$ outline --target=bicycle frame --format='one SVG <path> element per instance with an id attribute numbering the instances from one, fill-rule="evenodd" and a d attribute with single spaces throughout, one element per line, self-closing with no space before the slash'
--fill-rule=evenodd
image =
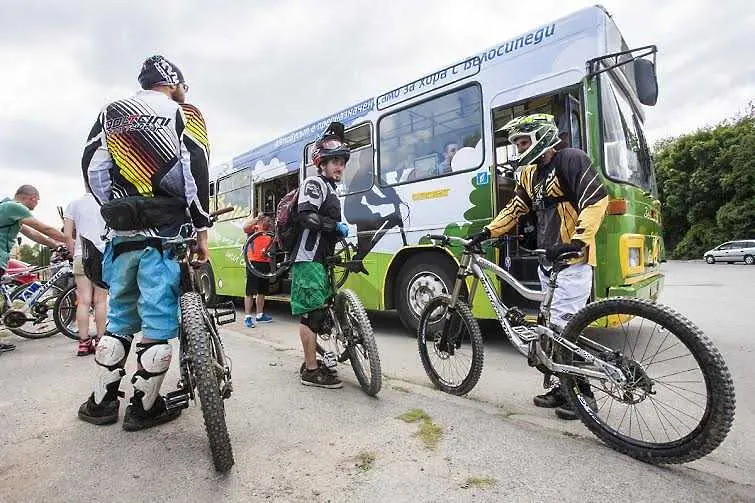
<path id="1" fill-rule="evenodd" d="M 39 289 L 30 297 L 25 301 L 22 309 L 27 310 L 37 302 L 45 292 L 51 289 L 55 282 L 64 276 L 73 272 L 71 265 L 67 263 L 63 263 L 62 265 L 58 266 L 59 270 L 50 277 L 47 281 L 43 282 Z M 3 294 L 5 301 L 5 310 L 10 309 L 11 302 L 10 293 L 12 289 L 10 284 L 3 284 Z M 51 266 L 56 268 L 56 265 Z"/>
<path id="2" fill-rule="evenodd" d="M 555 374 L 565 374 L 603 380 L 607 378 L 617 385 L 623 385 L 626 381 L 622 372 L 616 367 L 596 357 L 565 338 L 550 326 L 550 310 L 559 272 L 564 269 L 555 264 L 551 271 L 546 292 L 531 290 L 522 284 L 508 272 L 492 262 L 465 249 L 460 262 L 459 272 L 451 294 L 451 305 L 455 306 L 458 301 L 466 277 L 472 275 L 474 279 L 470 291 L 470 308 L 478 283 L 482 284 L 483 289 L 491 303 L 498 319 L 508 338 L 522 354 L 532 356 L 533 352 L 538 362 Z M 506 318 L 510 308 L 503 304 L 485 271 L 490 271 L 497 277 L 513 288 L 521 295 L 530 300 L 541 302 L 538 324 L 534 327 L 519 326 L 513 327 Z M 583 359 L 587 364 L 596 366 L 600 370 L 591 370 L 587 368 L 554 362 L 544 349 L 542 343 L 548 338 Z M 611 352 L 610 349 L 583 338 L 581 341 L 599 351 Z"/>

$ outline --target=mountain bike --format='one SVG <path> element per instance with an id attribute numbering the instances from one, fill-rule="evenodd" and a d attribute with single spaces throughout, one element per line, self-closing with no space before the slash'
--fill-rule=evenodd
<path id="1" fill-rule="evenodd" d="M 3 304 L 0 313 L 0 324 L 15 334 L 28 339 L 37 339 L 49 337 L 57 333 L 58 329 L 52 316 L 54 305 L 61 294 L 73 279 L 73 272 L 68 254 L 60 254 L 60 262 L 47 266 L 31 268 L 11 274 L 4 275 L 2 279 L 2 292 Z M 52 274 L 47 281 L 36 280 L 30 283 L 18 285 L 14 278 L 19 275 L 33 273 L 38 274 L 49 270 Z"/>
<path id="2" fill-rule="evenodd" d="M 188 408 L 190 400 L 199 399 L 214 465 L 217 471 L 226 472 L 234 465 L 234 458 L 225 418 L 224 400 L 230 397 L 233 390 L 231 375 L 231 360 L 225 352 L 217 326 L 235 322 L 235 308 L 232 303 L 219 304 L 211 315 L 207 308 L 199 277 L 199 269 L 191 260 L 191 248 L 196 245 L 196 232 L 191 224 L 184 224 L 178 236 L 163 239 L 163 250 L 172 250 L 176 261 L 180 264 L 181 279 L 179 303 L 180 307 L 179 342 L 180 351 L 179 368 L 180 376 L 176 390 L 165 395 L 167 409 Z M 233 210 L 231 206 L 210 214 L 214 222 L 219 215 Z"/>
<path id="3" fill-rule="evenodd" d="M 340 253 L 325 259 L 325 263 L 331 288 L 331 293 L 325 307 L 327 314 L 317 334 L 317 352 L 321 357 L 324 365 L 333 370 L 338 364 L 349 361 L 362 390 L 370 396 L 376 396 L 382 385 L 381 365 L 376 340 L 367 313 L 357 295 L 349 289 L 338 289 L 336 275 L 338 270 L 348 267 Z"/>
<path id="4" fill-rule="evenodd" d="M 357 295 L 349 289 L 339 289 L 345 282 L 351 269 L 361 265 L 361 261 L 350 260 L 355 247 L 343 239 L 338 242 L 333 256 L 327 257 L 325 262 L 331 293 L 325 307 L 327 315 L 318 332 L 317 351 L 328 368 L 333 369 L 340 363 L 349 361 L 362 390 L 370 396 L 376 396 L 382 386 L 382 376 L 378 350 L 373 331 L 365 310 Z M 261 278 L 278 279 L 292 267 L 295 256 L 277 247 L 274 232 L 261 231 L 251 235 L 244 246 L 243 255 L 248 271 Z M 261 252 L 270 259 L 271 263 L 269 271 L 264 270 L 249 259 L 256 244 L 256 238 L 263 235 L 267 237 L 266 242 L 270 243 L 269 247 Z"/>
<path id="5" fill-rule="evenodd" d="M 735 410 L 735 394 L 731 375 L 720 353 L 698 327 L 671 308 L 642 299 L 620 297 L 603 299 L 589 304 L 574 315 L 562 331 L 550 323 L 550 310 L 559 275 L 575 259 L 581 258 L 581 252 L 561 254 L 552 265 L 545 292 L 528 289 L 501 267 L 482 257 L 482 247 L 456 237 L 428 235 L 428 239 L 445 247 L 454 245 L 463 247 L 457 278 L 451 294 L 433 298 L 423 311 L 418 329 L 419 352 L 424 369 L 435 386 L 449 393 L 463 395 L 471 391 L 479 379 L 483 366 L 483 343 L 479 327 L 471 312 L 471 307 L 463 298 L 473 299 L 477 286 L 481 284 L 509 341 L 528 361 L 529 365 L 559 377 L 562 390 L 585 426 L 611 448 L 646 462 L 660 464 L 689 462 L 707 455 L 721 444 L 732 426 Z M 518 308 L 503 305 L 487 273 L 491 273 L 527 299 L 542 302 L 537 323 L 530 323 Z M 545 249 L 528 250 L 538 257 L 545 257 Z M 469 276 L 472 280 L 467 296 L 465 289 Z"/>

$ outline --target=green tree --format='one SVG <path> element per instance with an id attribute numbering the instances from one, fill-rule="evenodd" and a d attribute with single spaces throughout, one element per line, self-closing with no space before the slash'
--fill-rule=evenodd
<path id="1" fill-rule="evenodd" d="M 22 244 L 19 248 L 19 260 L 20 260 L 29 264 L 37 265 L 39 252 L 37 245 Z"/>
<path id="2" fill-rule="evenodd" d="M 724 121 L 718 125 L 657 143 L 654 150 L 654 158 L 662 207 L 665 243 L 673 258 L 701 258 L 703 252 L 726 240 L 755 237 L 755 107 L 751 104 L 749 114 Z"/>

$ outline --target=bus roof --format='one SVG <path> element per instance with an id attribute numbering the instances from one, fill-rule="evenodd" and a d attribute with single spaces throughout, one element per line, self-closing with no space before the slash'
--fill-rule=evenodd
<path id="1" fill-rule="evenodd" d="M 426 93 L 472 76 L 478 73 L 483 65 L 497 64 L 514 57 L 526 49 L 547 45 L 581 31 L 590 30 L 595 32 L 595 39 L 604 40 L 604 22 L 611 17 L 602 5 L 594 5 L 536 28 L 504 42 L 488 48 L 478 53 L 377 96 L 362 101 L 331 115 L 299 128 L 233 158 L 231 162 L 221 166 L 221 171 L 218 176 L 247 167 L 262 159 L 269 157 L 273 153 L 285 164 L 287 159 L 297 159 L 306 144 L 314 141 L 331 122 L 338 121 L 348 126 L 361 117 L 375 110 L 385 110 Z M 555 51 L 548 54 L 555 60 L 559 57 L 559 53 Z M 595 43 L 595 54 L 587 55 L 591 58 L 598 55 L 598 44 Z M 521 80 L 526 81 L 526 75 Z"/>

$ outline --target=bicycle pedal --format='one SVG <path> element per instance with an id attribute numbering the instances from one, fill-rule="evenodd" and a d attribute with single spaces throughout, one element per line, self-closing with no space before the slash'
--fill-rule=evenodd
<path id="1" fill-rule="evenodd" d="M 218 305 L 214 310 L 214 315 L 217 325 L 223 325 L 235 322 L 236 320 L 236 312 L 234 304 L 231 302 L 227 302 Z"/>
<path id="2" fill-rule="evenodd" d="M 511 328 L 517 335 L 520 339 L 526 342 L 530 342 L 538 339 L 539 335 L 528 327 L 524 326 L 516 326 Z"/>
<path id="3" fill-rule="evenodd" d="M 171 392 L 167 393 L 164 397 L 166 409 L 171 410 L 181 409 L 188 408 L 190 399 L 189 394 L 178 390 Z"/>

